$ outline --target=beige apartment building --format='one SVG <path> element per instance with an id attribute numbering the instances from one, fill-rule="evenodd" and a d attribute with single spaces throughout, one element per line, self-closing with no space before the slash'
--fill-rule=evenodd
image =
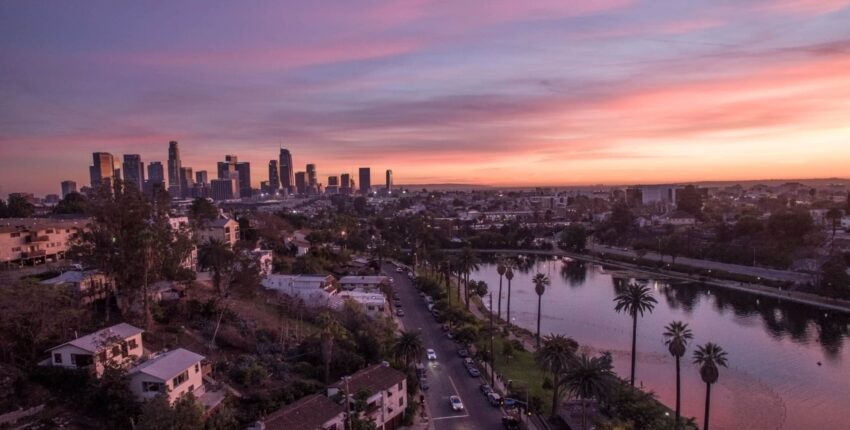
<path id="1" fill-rule="evenodd" d="M 72 242 L 85 228 L 89 220 L 84 218 L 66 219 L 34 218 L 11 218 L 7 219 L 0 219 L 0 265 L 29 265 L 57 261 L 63 259 Z"/>

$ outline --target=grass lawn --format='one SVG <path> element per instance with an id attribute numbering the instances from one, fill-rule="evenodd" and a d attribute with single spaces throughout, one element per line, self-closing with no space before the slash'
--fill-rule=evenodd
<path id="1" fill-rule="evenodd" d="M 505 340 L 502 335 L 498 335 L 494 341 L 494 347 L 496 351 L 496 372 L 502 375 L 502 380 L 506 383 L 509 379 L 514 381 L 513 389 L 521 389 L 527 383 L 529 388 L 529 398 L 536 396 L 541 399 L 541 409 L 544 414 L 548 414 L 551 408 L 551 389 L 543 389 L 543 383 L 545 375 L 536 362 L 533 353 L 523 350 L 514 349 L 511 357 L 505 357 L 502 353 Z M 476 344 L 476 348 L 480 350 L 489 349 L 489 340 L 479 340 Z M 522 397 L 520 400 L 525 401 Z"/>

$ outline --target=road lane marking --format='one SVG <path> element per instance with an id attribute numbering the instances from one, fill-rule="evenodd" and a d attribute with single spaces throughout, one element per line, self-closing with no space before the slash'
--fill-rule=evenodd
<path id="1" fill-rule="evenodd" d="M 461 415 L 453 415 L 449 416 L 435 417 L 431 418 L 432 421 L 442 420 L 466 418 L 470 416 L 468 413 L 467 414 Z"/>

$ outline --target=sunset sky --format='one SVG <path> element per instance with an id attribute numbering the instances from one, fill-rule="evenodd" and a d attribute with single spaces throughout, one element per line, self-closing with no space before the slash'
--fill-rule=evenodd
<path id="1" fill-rule="evenodd" d="M 358 1 L 51 1 L 29 0 L 0 2 L 0 196 L 10 192 L 59 193 L 59 181 L 70 178 L 86 186 L 92 152 L 140 153 L 145 161 L 166 161 L 168 140 L 180 141 L 184 166 L 214 172 L 214 163 L 230 152 L 251 163 L 254 183 L 267 179 L 267 160 L 275 158 L 280 144 L 292 151 L 296 167 L 314 161 L 323 183 L 328 175 L 371 165 L 376 183 L 383 169 L 393 168 L 397 183 L 474 183 L 500 185 L 550 185 L 676 182 L 698 180 L 850 176 L 850 0 L 604 0 Z"/>

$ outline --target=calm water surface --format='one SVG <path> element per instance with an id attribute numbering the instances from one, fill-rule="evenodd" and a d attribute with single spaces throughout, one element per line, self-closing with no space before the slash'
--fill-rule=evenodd
<path id="1" fill-rule="evenodd" d="M 687 322 L 696 335 L 682 366 L 682 405 L 684 415 L 696 417 L 702 422 L 705 388 L 691 359 L 694 345 L 713 341 L 728 351 L 729 368 L 722 368 L 718 384 L 712 387 L 712 429 L 850 429 L 850 315 L 697 284 L 671 284 L 642 279 L 650 285 L 658 303 L 653 313 L 640 319 L 638 324 L 636 384 L 653 391 L 669 406 L 675 405 L 675 363 L 662 342 L 663 327 L 674 319 Z M 613 353 L 617 374 L 628 378 L 631 334 L 630 318 L 613 310 L 613 299 L 619 289 L 630 282 L 626 275 L 587 263 L 539 260 L 526 262 L 512 281 L 511 318 L 517 325 L 536 331 L 537 297 L 530 279 L 539 271 L 548 275 L 552 281 L 543 296 L 541 334 L 558 333 L 574 337 L 590 354 L 607 350 Z M 494 264 L 483 264 L 471 278 L 486 281 L 494 293 L 498 293 L 499 277 Z M 504 280 L 501 317 L 505 318 L 507 285 Z"/>

